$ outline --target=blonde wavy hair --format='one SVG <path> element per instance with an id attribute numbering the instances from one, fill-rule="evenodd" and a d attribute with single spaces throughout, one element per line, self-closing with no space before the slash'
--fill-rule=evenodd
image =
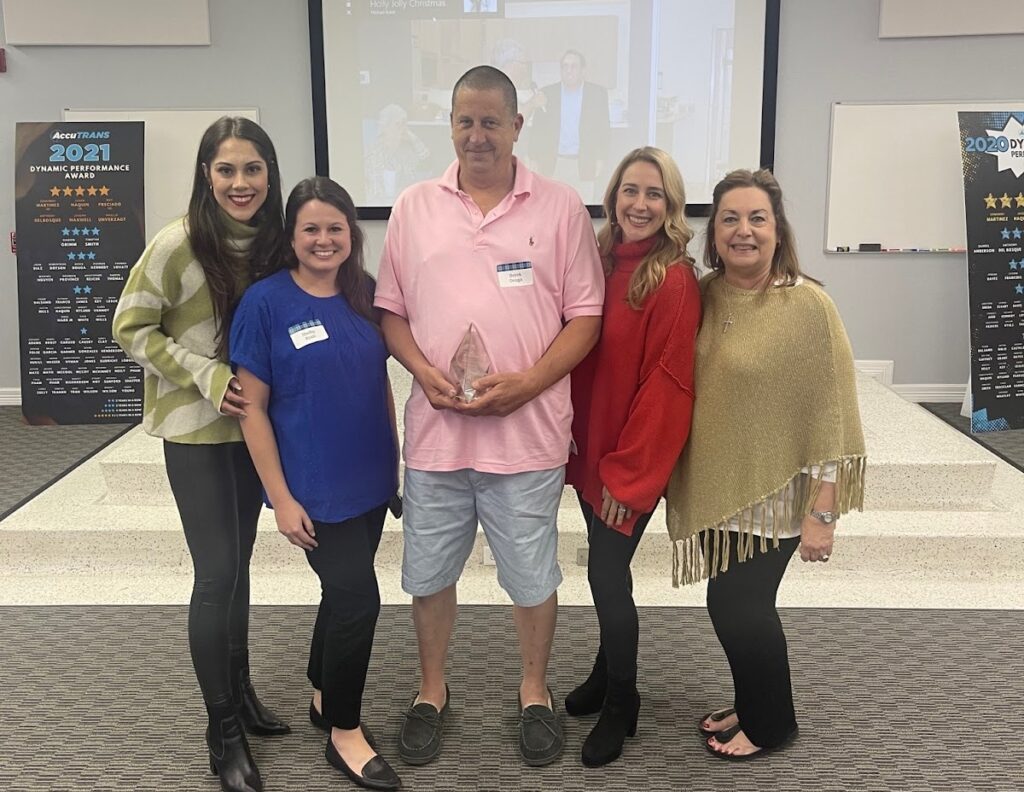
<path id="1" fill-rule="evenodd" d="M 639 310 L 646 298 L 658 289 L 664 281 L 668 267 L 676 265 L 694 266 L 694 260 L 687 252 L 687 246 L 695 234 L 685 220 L 686 201 L 683 180 L 676 164 L 669 154 L 658 148 L 646 146 L 630 151 L 615 169 L 604 196 L 603 207 L 607 221 L 597 234 L 599 248 L 606 277 L 610 275 L 615 265 L 612 248 L 622 240 L 622 230 L 618 224 L 615 210 L 618 192 L 626 169 L 636 162 L 648 162 L 658 169 L 663 183 L 667 210 L 664 224 L 656 234 L 656 242 L 631 277 L 626 300 L 631 308 Z"/>

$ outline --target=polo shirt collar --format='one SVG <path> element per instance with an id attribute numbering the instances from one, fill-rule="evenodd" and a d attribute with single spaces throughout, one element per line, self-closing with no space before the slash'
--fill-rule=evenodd
<path id="1" fill-rule="evenodd" d="M 513 156 L 515 167 L 515 175 L 512 193 L 515 198 L 532 193 L 534 175 L 517 157 Z M 459 163 L 456 158 L 448 167 L 439 180 L 439 185 L 444 189 L 457 195 L 460 191 L 458 183 Z"/>

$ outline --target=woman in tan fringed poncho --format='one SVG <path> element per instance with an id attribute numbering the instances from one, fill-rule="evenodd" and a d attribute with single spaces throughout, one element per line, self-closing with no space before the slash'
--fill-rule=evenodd
<path id="1" fill-rule="evenodd" d="M 695 404 L 689 441 L 668 486 L 668 526 L 674 553 L 673 584 L 708 578 L 707 608 L 731 667 L 735 689 L 734 705 L 711 712 L 698 723 L 710 753 L 726 759 L 750 758 L 786 745 L 797 733 L 785 636 L 776 609 L 776 592 L 790 559 L 798 547 L 803 561 L 829 561 L 837 517 L 863 503 L 865 450 L 858 409 L 851 348 L 835 306 L 816 281 L 800 273 L 792 232 L 784 213 L 781 190 L 770 171 L 732 171 L 715 187 L 704 259 L 712 271 L 702 282 L 704 316 L 695 351 Z"/>

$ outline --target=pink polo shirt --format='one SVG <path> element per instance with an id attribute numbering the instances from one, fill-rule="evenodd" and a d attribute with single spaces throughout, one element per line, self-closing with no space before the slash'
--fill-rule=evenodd
<path id="1" fill-rule="evenodd" d="M 601 316 L 605 281 L 589 215 L 574 189 L 531 172 L 518 160 L 513 189 L 485 218 L 472 199 L 458 187 L 458 161 L 439 178 L 410 186 L 396 200 L 389 220 L 378 276 L 375 305 L 407 319 L 416 343 L 430 363 L 446 374 L 461 339 L 471 324 L 477 328 L 492 363 L 492 373 L 527 370 L 541 358 L 567 321 L 579 316 Z M 571 427 L 570 381 L 568 375 L 508 417 L 469 417 L 450 410 L 434 410 L 415 381 L 405 411 L 404 459 L 409 468 L 431 471 L 471 470 L 505 474 L 556 468 L 567 461 Z"/>

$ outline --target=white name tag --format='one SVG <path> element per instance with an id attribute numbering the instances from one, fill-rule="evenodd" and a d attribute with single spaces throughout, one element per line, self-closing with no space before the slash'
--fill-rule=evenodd
<path id="1" fill-rule="evenodd" d="M 310 320 L 289 327 L 289 334 L 294 347 L 298 350 L 310 344 L 322 341 L 327 340 L 329 336 L 322 324 L 319 320 Z"/>
<path id="2" fill-rule="evenodd" d="M 499 285 L 504 288 L 526 286 L 532 285 L 534 281 L 533 278 L 532 263 L 527 261 L 502 264 L 497 266 L 497 270 Z"/>

